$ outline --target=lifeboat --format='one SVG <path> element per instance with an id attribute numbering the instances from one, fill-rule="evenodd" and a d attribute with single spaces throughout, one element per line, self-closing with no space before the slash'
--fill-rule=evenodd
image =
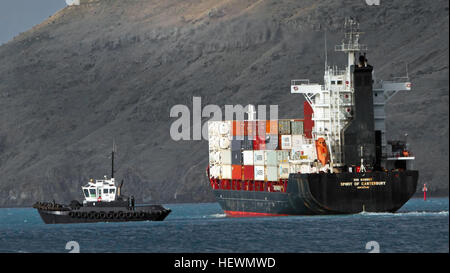
<path id="1" fill-rule="evenodd" d="M 318 138 L 315 142 L 316 146 L 317 156 L 318 159 L 324 167 L 328 162 L 329 160 L 329 154 L 326 143 L 324 138 Z"/>

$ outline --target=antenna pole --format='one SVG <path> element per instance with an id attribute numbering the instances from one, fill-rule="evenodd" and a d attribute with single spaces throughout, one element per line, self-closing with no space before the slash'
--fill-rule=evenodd
<path id="1" fill-rule="evenodd" d="M 324 34 L 325 46 L 324 44 L 325 48 L 325 72 L 327 69 L 327 43 L 326 30 Z"/>
<path id="2" fill-rule="evenodd" d="M 114 160 L 115 146 L 114 139 L 113 141 L 112 156 L 112 167 L 111 174 L 111 178 L 114 178 Z"/>

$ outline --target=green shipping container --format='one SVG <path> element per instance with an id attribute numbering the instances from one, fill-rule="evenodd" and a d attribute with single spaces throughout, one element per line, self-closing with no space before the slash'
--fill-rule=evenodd
<path id="1" fill-rule="evenodd" d="M 293 135 L 302 135 L 304 133 L 303 126 L 303 121 L 291 121 L 291 131 Z"/>
<path id="2" fill-rule="evenodd" d="M 278 120 L 278 131 L 280 135 L 290 135 L 291 133 L 291 124 L 290 120 Z"/>

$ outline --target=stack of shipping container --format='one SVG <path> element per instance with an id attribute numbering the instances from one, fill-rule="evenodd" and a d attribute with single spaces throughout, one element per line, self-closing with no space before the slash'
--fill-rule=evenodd
<path id="1" fill-rule="evenodd" d="M 290 173 L 309 172 L 310 163 L 316 158 L 315 146 L 311 139 L 305 137 L 303 124 L 303 120 L 275 120 L 267 121 L 210 121 L 208 125 L 209 141 L 210 178 L 214 179 L 236 181 L 256 181 L 260 182 L 267 181 L 279 181 L 288 179 Z M 261 188 L 265 187 L 263 182 Z"/>

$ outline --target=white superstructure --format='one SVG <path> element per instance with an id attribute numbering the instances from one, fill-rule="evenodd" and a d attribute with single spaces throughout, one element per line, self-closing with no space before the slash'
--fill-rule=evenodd
<path id="1" fill-rule="evenodd" d="M 115 179 L 113 178 L 107 179 L 106 175 L 103 180 L 97 180 L 90 179 L 87 185 L 83 186 L 82 188 L 85 200 L 83 202 L 110 202 L 116 200 L 117 188 L 115 185 Z"/>
<path id="2" fill-rule="evenodd" d="M 351 18 L 346 18 L 345 23 L 346 32 L 345 37 L 341 44 L 335 46 L 335 51 L 341 51 L 347 53 L 348 57 L 348 65 L 343 69 L 325 64 L 324 83 L 323 85 L 311 83 L 307 79 L 295 80 L 291 80 L 291 93 L 303 94 L 306 100 L 310 105 L 313 110 L 313 116 L 314 126 L 312 132 L 313 139 L 316 140 L 321 137 L 325 139 L 330 153 L 330 171 L 333 172 L 333 167 L 339 167 L 344 165 L 343 150 L 344 141 L 343 136 L 343 132 L 352 120 L 353 116 L 354 100 L 354 86 L 351 74 L 351 66 L 355 64 L 356 59 L 355 54 L 362 51 L 367 51 L 367 46 L 359 43 L 360 34 L 359 29 L 359 24 Z M 385 136 L 385 105 L 387 101 L 399 91 L 406 90 L 411 90 L 411 84 L 408 78 L 402 80 L 381 82 L 379 87 L 373 89 L 373 93 L 375 129 L 381 131 L 382 139 L 382 152 L 385 164 L 390 154 Z M 410 160 L 415 158 L 411 157 L 404 160 Z"/>

